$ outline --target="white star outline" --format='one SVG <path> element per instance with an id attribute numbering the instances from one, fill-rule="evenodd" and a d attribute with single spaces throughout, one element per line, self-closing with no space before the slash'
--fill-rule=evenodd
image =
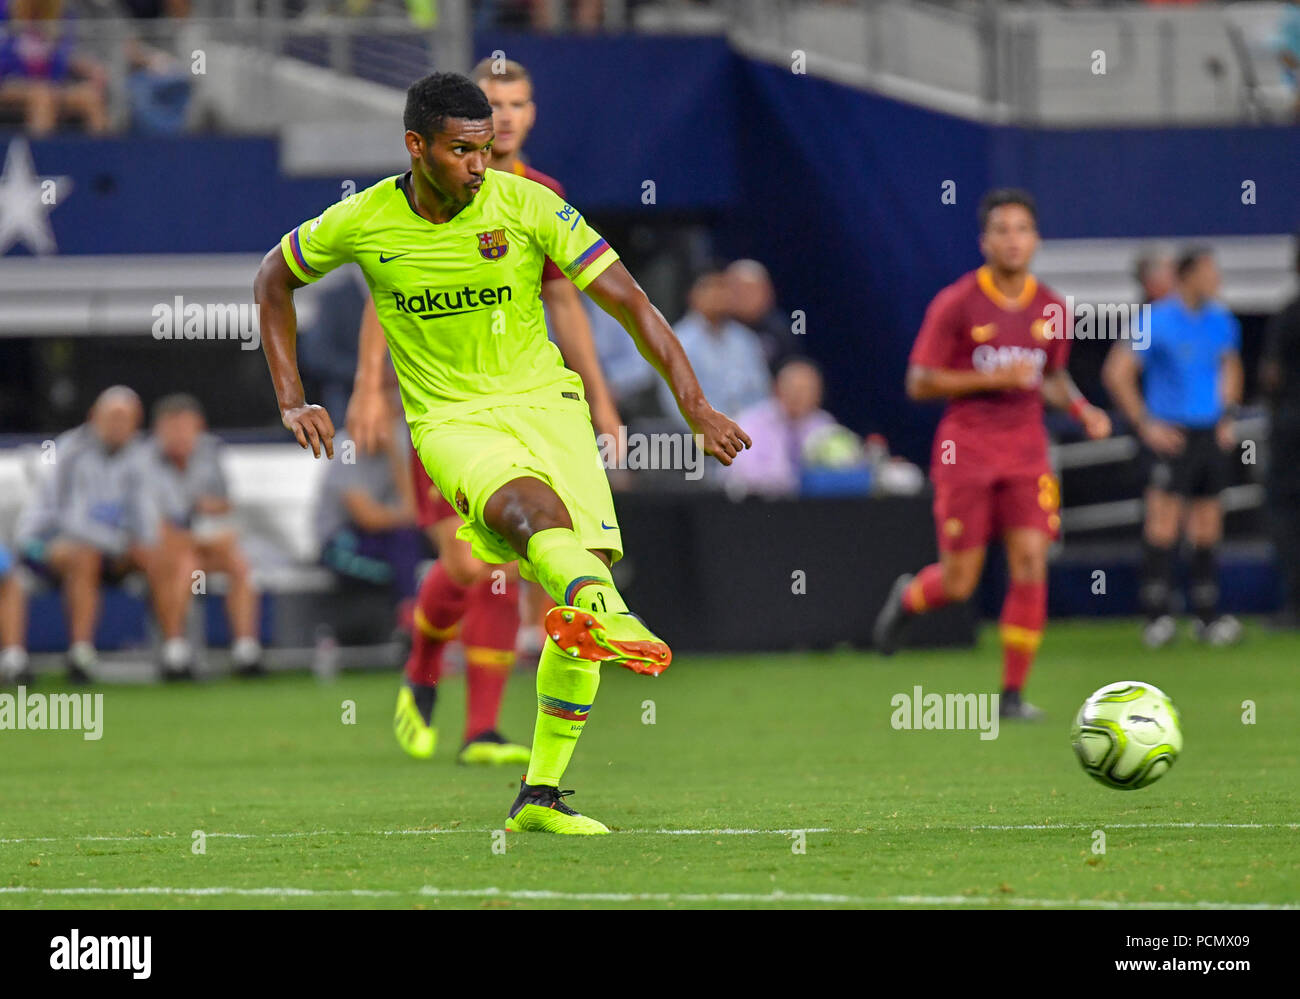
<path id="1" fill-rule="evenodd" d="M 49 218 L 50 212 L 72 192 L 72 180 L 65 176 L 41 176 L 36 173 L 33 156 L 26 138 L 19 136 L 8 143 L 3 170 L 0 174 L 0 255 L 4 255 L 20 242 L 36 255 L 57 254 L 57 246 Z M 48 204 L 44 197 L 44 184 L 49 181 L 54 183 L 54 200 Z"/>

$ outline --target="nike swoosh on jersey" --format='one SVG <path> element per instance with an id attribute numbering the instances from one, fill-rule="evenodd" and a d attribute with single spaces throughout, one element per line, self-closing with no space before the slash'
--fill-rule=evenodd
<path id="1" fill-rule="evenodd" d="M 603 529 L 608 530 L 618 530 L 617 525 L 606 525 L 602 519 L 601 525 Z"/>
<path id="2" fill-rule="evenodd" d="M 410 252 L 405 250 L 405 252 L 392 255 L 386 256 L 381 252 L 379 256 L 379 261 L 381 264 L 386 263 L 406 255 Z"/>

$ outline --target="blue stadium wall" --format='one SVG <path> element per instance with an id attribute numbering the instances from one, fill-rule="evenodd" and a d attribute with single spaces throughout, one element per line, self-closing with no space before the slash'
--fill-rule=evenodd
<path id="1" fill-rule="evenodd" d="M 771 266 L 784 306 L 807 314 L 807 352 L 827 366 L 830 408 L 858 430 L 883 429 L 897 450 L 923 460 L 936 414 L 904 404 L 900 380 L 911 340 L 932 294 L 977 262 L 975 208 L 980 193 L 992 184 L 1026 186 L 1039 197 L 1045 236 L 1078 237 L 1286 233 L 1300 223 L 1300 130 L 1291 128 L 1046 130 L 987 126 L 960 120 L 743 58 L 719 38 L 549 38 L 483 35 L 476 46 L 480 56 L 499 49 L 527 64 L 535 76 L 540 113 L 529 154 L 539 167 L 562 178 L 576 203 L 590 214 L 698 215 L 713 221 L 720 255 L 757 257 Z M 73 192 L 50 216 L 62 254 L 263 251 L 288 229 L 339 197 L 344 178 L 304 179 L 281 176 L 275 140 L 263 138 L 97 139 L 70 137 L 32 143 L 38 174 L 71 177 Z M 1257 204 L 1241 204 L 1244 180 L 1256 182 Z M 956 205 L 940 202 L 945 180 L 956 183 Z M 656 204 L 642 204 L 643 183 L 655 181 Z M 352 177 L 360 187 L 378 178 Z"/>

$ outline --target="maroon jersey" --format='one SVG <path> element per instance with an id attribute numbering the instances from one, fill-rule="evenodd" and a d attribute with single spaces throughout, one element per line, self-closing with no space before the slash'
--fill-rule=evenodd
<path id="1" fill-rule="evenodd" d="M 993 371 L 1025 358 L 1031 360 L 1043 375 L 1065 367 L 1070 340 L 1048 322 L 1066 314 L 1061 298 L 1029 274 L 1020 298 L 1012 301 L 996 290 L 988 267 L 980 267 L 942 290 L 930 304 L 910 356 L 910 364 L 928 368 Z M 995 391 L 968 395 L 950 399 L 935 435 L 931 475 L 933 480 L 991 481 L 1009 476 L 1036 475 L 1047 468 L 1047 438 L 1043 423 L 1043 403 L 1039 387 L 1026 390 Z M 1046 311 L 1054 303 L 1060 311 L 1053 316 Z"/>
<path id="2" fill-rule="evenodd" d="M 568 200 L 565 192 L 560 182 L 536 169 L 517 160 L 514 171 L 516 174 L 543 185 L 550 189 L 560 197 Z M 563 278 L 564 274 L 558 265 L 548 257 L 545 261 L 541 275 L 542 282 Z"/>

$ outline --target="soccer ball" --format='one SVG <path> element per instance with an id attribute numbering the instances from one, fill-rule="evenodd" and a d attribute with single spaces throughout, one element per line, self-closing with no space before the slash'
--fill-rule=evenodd
<path id="1" fill-rule="evenodd" d="M 1072 744 L 1083 768 L 1092 777 L 1111 788 L 1130 790 L 1145 787 L 1157 780 L 1172 767 L 1183 746 L 1179 715 L 1170 697 L 1152 684 L 1134 681 L 1124 681 L 1107 685 L 1094 692 L 1080 708 L 1073 725 Z"/>

